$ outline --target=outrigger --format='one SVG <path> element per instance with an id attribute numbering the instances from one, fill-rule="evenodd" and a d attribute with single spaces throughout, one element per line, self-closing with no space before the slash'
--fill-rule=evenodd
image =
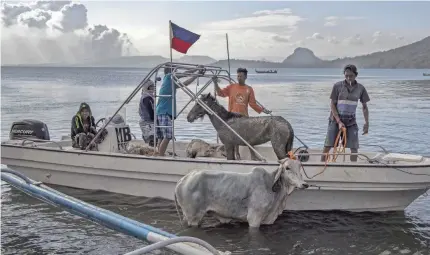
<path id="1" fill-rule="evenodd" d="M 192 170 L 197 169 L 221 170 L 246 173 L 254 167 L 274 168 L 278 166 L 277 159 L 271 147 L 264 145 L 252 147 L 206 105 L 199 97 L 210 85 L 214 76 L 231 82 L 230 73 L 219 67 L 167 62 L 152 69 L 110 118 L 105 121 L 94 139 L 99 138 L 104 129 L 108 134 L 98 146 L 98 151 L 83 150 L 72 148 L 70 136 L 66 136 L 58 141 L 50 140 L 46 123 L 30 120 L 12 124 L 10 140 L 2 142 L 2 163 L 19 171 L 32 179 L 46 183 L 85 189 L 103 190 L 123 194 L 148 197 L 160 197 L 173 200 L 175 184 L 178 180 Z M 361 152 L 356 154 L 360 159 L 356 162 L 350 162 L 348 156 L 352 153 L 336 153 L 339 159 L 328 162 L 320 162 L 321 149 L 311 149 L 304 145 L 293 149 L 294 153 L 302 162 L 306 182 L 310 184 L 310 188 L 293 192 L 287 202 L 285 210 L 335 210 L 358 211 L 397 211 L 402 210 L 430 188 L 430 158 L 417 155 L 391 153 L 382 148 L 383 152 Z M 129 125 L 125 123 L 113 123 L 112 118 L 118 115 L 122 108 L 132 100 L 148 80 L 153 79 L 156 85 L 159 80 L 159 70 L 173 65 L 172 77 L 180 89 L 191 98 L 178 114 L 178 117 L 192 101 L 199 104 L 207 111 L 220 120 L 247 145 L 240 148 L 241 160 L 229 160 L 221 158 L 185 158 L 185 149 L 188 142 L 172 140 L 168 148 L 172 151 L 171 156 L 151 156 L 128 154 L 126 150 L 128 143 L 144 143 L 133 138 Z M 204 67 L 206 74 L 186 74 L 210 79 L 195 93 L 181 83 L 177 76 L 188 70 Z M 250 160 L 249 149 L 259 156 L 263 161 Z M 40 131 L 34 125 L 42 126 L 46 132 L 39 136 Z M 173 137 L 175 133 L 175 120 L 172 121 Z"/>

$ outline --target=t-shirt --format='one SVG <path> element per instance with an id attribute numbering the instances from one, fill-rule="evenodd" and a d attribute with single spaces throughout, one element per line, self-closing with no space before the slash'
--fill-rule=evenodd
<path id="1" fill-rule="evenodd" d="M 175 99 L 176 95 L 176 84 L 174 84 L 173 89 L 172 91 L 172 81 L 171 74 L 168 74 L 164 76 L 162 84 L 159 93 L 158 93 L 160 97 L 158 99 L 156 110 L 156 114 L 159 115 L 164 114 L 168 114 L 172 117 L 176 117 L 176 100 L 173 99 Z M 174 101 L 174 112 L 172 112 L 172 108 L 173 102 Z M 167 97 L 162 95 L 171 95 L 174 97 Z"/>
<path id="2" fill-rule="evenodd" d="M 226 87 L 222 89 L 218 95 L 221 97 L 229 97 L 228 110 L 231 112 L 239 113 L 245 116 L 248 116 L 248 103 L 257 113 L 261 113 L 264 109 L 256 103 L 256 101 L 253 88 L 247 85 L 231 84 Z"/>
<path id="3" fill-rule="evenodd" d="M 351 86 L 344 80 L 334 84 L 330 97 L 333 101 L 336 106 L 339 117 L 342 122 L 345 126 L 351 126 L 356 124 L 356 109 L 358 104 L 358 100 L 363 103 L 366 103 L 370 101 L 369 96 L 364 86 L 356 81 Z M 330 110 L 330 119 L 334 120 L 333 114 Z"/>

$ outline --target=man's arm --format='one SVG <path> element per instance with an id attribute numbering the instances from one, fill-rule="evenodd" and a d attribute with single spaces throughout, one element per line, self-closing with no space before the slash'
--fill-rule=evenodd
<path id="1" fill-rule="evenodd" d="M 222 89 L 219 87 L 218 83 L 218 79 L 219 78 L 215 77 L 211 80 L 213 80 L 215 89 L 218 96 L 223 97 L 228 97 L 230 93 L 230 85 L 229 85 L 226 87 Z"/>
<path id="2" fill-rule="evenodd" d="M 335 84 L 332 89 L 332 91 L 330 97 L 331 101 L 330 105 L 331 111 L 335 120 L 338 124 L 341 123 L 337 110 L 336 103 L 337 105 L 338 95 L 338 89 L 336 85 L 337 84 Z"/>
<path id="3" fill-rule="evenodd" d="M 363 91 L 361 95 L 360 100 L 362 103 L 362 105 L 363 109 L 362 109 L 364 117 L 365 123 L 363 129 L 363 134 L 367 134 L 368 133 L 369 123 L 369 111 L 367 103 L 370 101 L 370 98 L 368 94 L 366 89 L 363 86 Z"/>
<path id="4" fill-rule="evenodd" d="M 365 123 L 367 123 L 368 125 L 369 121 L 369 112 L 368 108 L 367 103 L 364 103 L 362 104 L 363 108 L 363 112 Z"/>
<path id="5" fill-rule="evenodd" d="M 197 75 L 195 76 L 190 78 L 183 82 L 181 83 L 185 86 L 188 86 L 189 85 L 195 80 L 199 77 Z M 199 74 L 202 75 L 205 73 L 205 70 L 200 68 L 201 69 L 199 69 L 190 70 L 189 74 L 190 73 L 194 72 L 199 71 Z M 184 77 L 186 77 L 186 75 L 180 75 L 179 78 L 177 74 L 177 77 L 178 79 Z M 177 87 L 179 87 L 177 83 L 175 83 Z M 181 76 L 183 77 L 180 77 Z"/>
<path id="6" fill-rule="evenodd" d="M 331 105 L 330 103 L 332 113 L 334 118 L 337 123 L 341 122 L 340 121 L 340 120 L 337 110 L 336 104 L 334 100 L 331 100 Z"/>
<path id="7" fill-rule="evenodd" d="M 203 75 L 205 72 L 205 70 L 201 68 L 203 68 L 203 66 L 199 66 L 198 68 L 192 69 L 185 71 L 181 74 L 176 74 L 176 76 L 179 80 L 179 78 L 183 78 L 188 76 L 190 76 L 186 74 L 188 74 L 195 73 L 193 72 L 200 71 Z"/>
<path id="8" fill-rule="evenodd" d="M 257 113 L 261 113 L 264 109 L 263 107 L 259 106 L 256 102 L 254 91 L 252 87 L 248 87 L 249 91 L 250 89 L 249 100 L 249 104 L 253 110 L 254 109 Z"/>

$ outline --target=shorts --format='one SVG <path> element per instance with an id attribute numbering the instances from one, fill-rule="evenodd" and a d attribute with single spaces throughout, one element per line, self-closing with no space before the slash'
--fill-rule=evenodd
<path id="1" fill-rule="evenodd" d="M 157 126 L 170 126 L 168 127 L 157 127 L 157 138 L 162 139 L 172 139 L 173 135 L 172 120 L 169 114 L 162 114 L 161 115 L 157 115 Z"/>
<path id="2" fill-rule="evenodd" d="M 347 143 L 346 148 L 354 149 L 358 149 L 359 147 L 359 142 L 358 133 L 359 129 L 357 124 L 347 127 L 345 128 L 347 128 L 346 133 L 347 131 Z M 337 136 L 339 132 L 339 130 L 337 122 L 332 120 L 329 120 L 328 129 L 327 128 L 327 133 L 324 145 L 326 147 L 333 147 Z"/>

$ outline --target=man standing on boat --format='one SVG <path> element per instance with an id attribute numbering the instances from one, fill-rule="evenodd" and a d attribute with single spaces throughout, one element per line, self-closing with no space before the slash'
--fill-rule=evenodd
<path id="1" fill-rule="evenodd" d="M 153 81 L 149 80 L 144 84 L 142 89 L 142 93 L 139 105 L 139 111 L 140 119 L 139 123 L 142 133 L 142 139 L 151 146 L 154 146 L 154 142 L 159 143 L 157 138 L 155 142 L 154 131 L 154 93 L 155 85 Z"/>
<path id="2" fill-rule="evenodd" d="M 171 139 L 173 139 L 172 120 L 172 115 L 176 120 L 176 90 L 178 86 L 176 83 L 172 92 L 172 75 L 171 73 L 174 66 L 167 66 L 164 70 L 165 75 L 159 92 L 159 98 L 156 109 L 157 121 L 157 126 L 162 126 L 157 128 L 157 138 L 161 140 L 160 144 L 158 146 L 158 152 L 160 156 L 164 156 L 168 145 Z M 200 67 L 192 70 L 185 71 L 184 73 L 193 73 L 197 71 L 201 74 L 206 73 L 202 66 L 198 66 Z M 181 83 L 186 86 L 191 84 L 198 76 L 196 75 Z M 176 77 L 181 78 L 186 77 L 186 74 L 176 74 Z M 172 105 L 175 107 L 172 113 Z"/>
<path id="3" fill-rule="evenodd" d="M 347 141 L 346 148 L 350 148 L 351 153 L 357 153 L 359 148 L 358 127 L 356 120 L 356 110 L 359 99 L 362 104 L 362 106 L 365 123 L 363 127 L 363 135 L 368 134 L 369 122 L 369 112 L 367 104 L 370 100 L 369 96 L 364 86 L 355 80 L 358 74 L 356 65 L 346 65 L 343 70 L 344 72 L 345 80 L 335 83 L 332 89 L 330 98 L 331 100 L 331 108 L 327 133 L 323 151 L 323 153 L 328 153 L 334 145 L 337 135 L 342 128 L 346 128 L 346 136 Z M 357 155 L 351 155 L 350 160 L 354 162 L 357 161 Z M 321 155 L 321 161 L 326 161 L 326 155 Z"/>
<path id="4" fill-rule="evenodd" d="M 265 112 L 263 113 L 270 114 L 271 112 L 263 107 L 259 106 L 256 101 L 254 91 L 252 87 L 245 84 L 247 77 L 248 71 L 244 68 L 237 68 L 237 76 L 238 84 L 231 84 L 221 90 L 218 85 L 218 80 L 216 76 L 213 79 L 216 91 L 218 96 L 223 97 L 229 97 L 228 110 L 232 112 L 238 113 L 244 116 L 248 116 L 248 105 L 258 113 Z"/>

